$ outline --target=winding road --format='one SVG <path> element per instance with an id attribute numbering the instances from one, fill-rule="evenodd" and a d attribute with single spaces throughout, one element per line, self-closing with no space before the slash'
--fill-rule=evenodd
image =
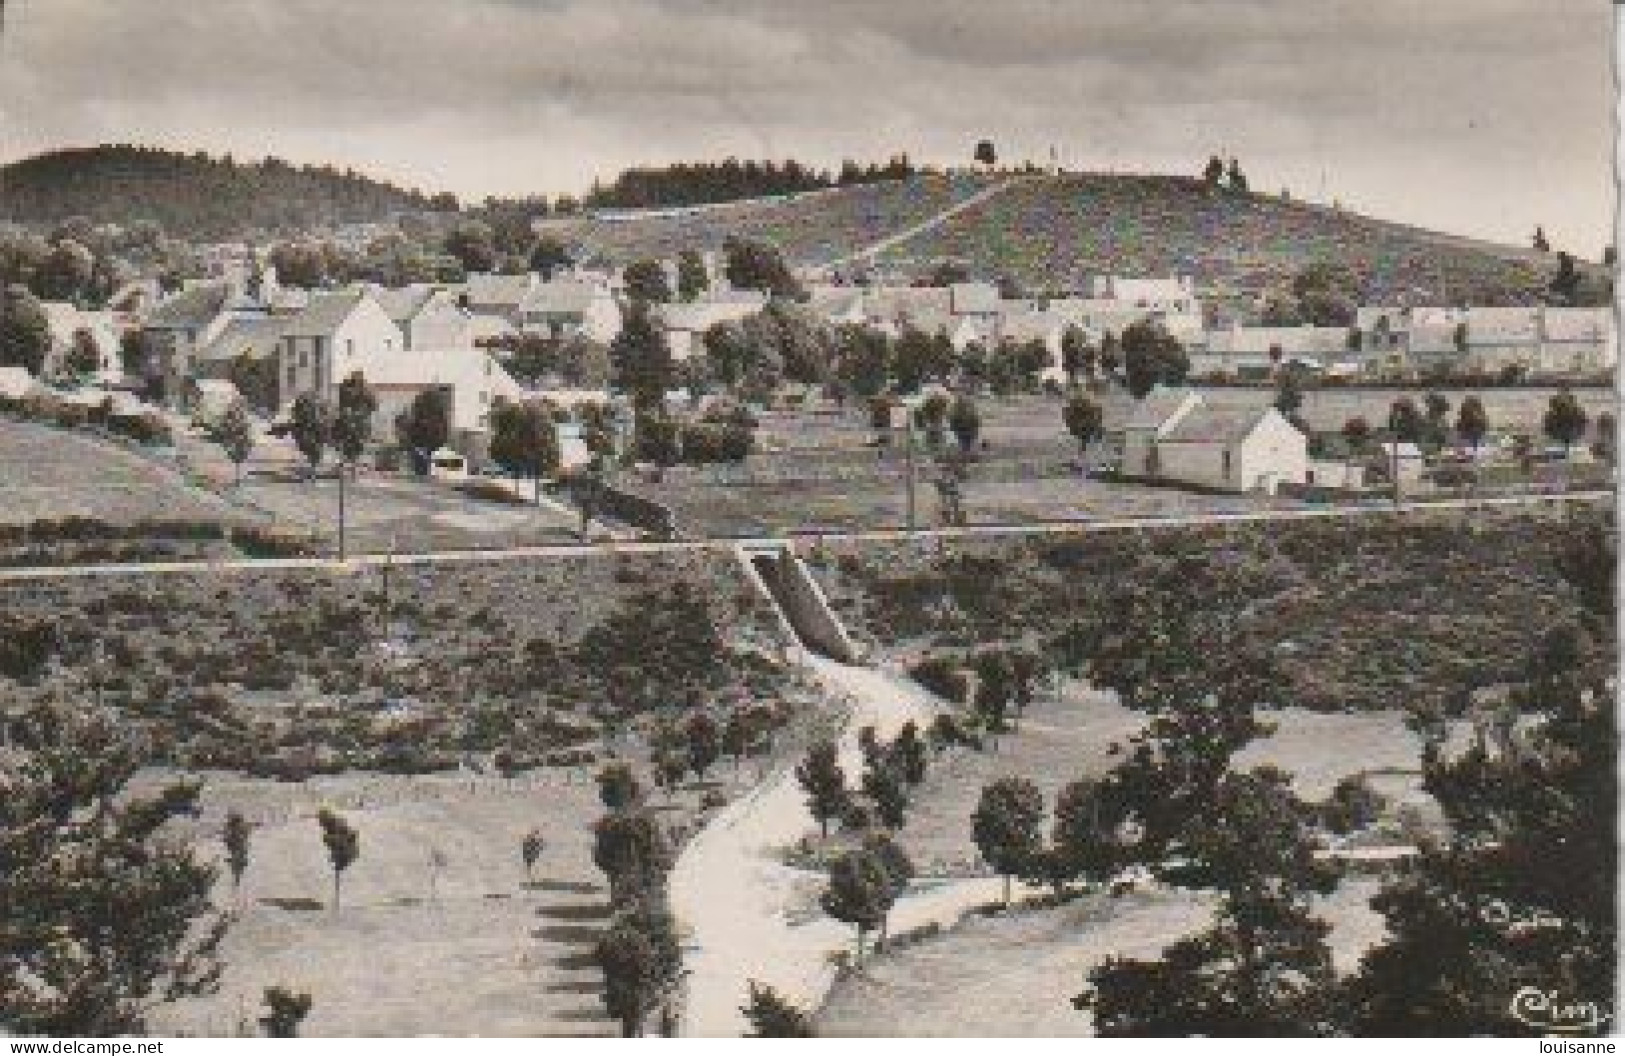
<path id="1" fill-rule="evenodd" d="M 783 864 L 778 855 L 815 827 L 791 765 L 786 763 L 753 791 L 724 809 L 685 847 L 670 877 L 671 907 L 690 934 L 684 950 L 688 992 L 683 1028 L 686 1036 L 738 1037 L 749 1029 L 741 1010 L 752 980 L 767 984 L 801 1008 L 816 1009 L 835 980 L 830 955 L 852 947 L 853 931 L 816 909 L 823 875 Z M 945 705 L 916 684 L 887 670 L 844 665 L 821 657 L 811 657 L 812 668 L 833 697 L 846 699 L 852 705 L 839 744 L 841 764 L 851 779 L 863 769 L 857 731 L 872 724 L 881 738 L 890 738 L 910 719 L 925 726 Z M 894 934 L 931 923 L 951 924 L 971 907 L 1000 897 L 1001 881 L 986 879 L 916 882 L 893 909 L 889 923 Z"/>

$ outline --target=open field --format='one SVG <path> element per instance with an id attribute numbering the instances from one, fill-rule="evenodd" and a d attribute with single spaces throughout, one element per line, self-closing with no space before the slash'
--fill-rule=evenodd
<path id="1" fill-rule="evenodd" d="M 1207 925 L 1211 903 L 1194 893 L 1158 889 L 1115 897 L 1099 893 L 1056 908 L 966 919 L 951 930 L 871 960 L 862 971 L 842 978 L 815 1020 L 820 1036 L 889 1036 L 1054 1037 L 1087 1036 L 1092 1032 L 1089 1014 L 1075 1010 L 1069 1002 L 1084 988 L 1088 971 L 1109 956 L 1153 957 L 1172 942 Z M 1383 933 L 1383 921 L 1367 904 L 1377 882 L 1352 878 L 1319 904 L 1319 913 L 1333 925 L 1332 948 L 1339 970 L 1348 970 Z"/>
<path id="2" fill-rule="evenodd" d="M 85 433 L 0 416 L 0 524 L 24 524 L 34 521 L 81 517 L 122 524 L 150 521 L 238 519 L 230 505 L 209 492 L 189 485 L 180 474 L 160 463 L 156 457 L 146 457 L 110 441 L 98 439 Z"/>

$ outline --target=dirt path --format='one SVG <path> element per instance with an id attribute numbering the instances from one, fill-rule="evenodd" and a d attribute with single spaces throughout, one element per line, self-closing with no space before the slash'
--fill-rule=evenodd
<path id="1" fill-rule="evenodd" d="M 780 863 L 776 855 L 814 827 L 791 765 L 772 773 L 757 789 L 719 814 L 685 849 L 670 878 L 673 909 L 689 933 L 684 955 L 689 977 L 684 1033 L 690 1036 L 739 1036 L 748 1029 L 741 1011 L 751 979 L 770 985 L 802 1008 L 816 1008 L 835 979 L 829 955 L 852 946 L 852 930 L 813 909 L 823 876 Z M 841 762 L 850 779 L 862 770 L 856 731 L 871 724 L 882 738 L 892 737 L 910 718 L 923 725 L 941 708 L 940 702 L 918 686 L 891 672 L 813 659 L 816 674 L 833 695 L 849 699 L 852 709 L 840 741 Z M 918 882 L 898 903 L 890 916 L 893 934 L 932 922 L 950 924 L 972 906 L 998 897 L 999 880 Z"/>
<path id="2" fill-rule="evenodd" d="M 908 241 L 937 228 L 956 215 L 1009 189 L 1028 177 L 1010 177 L 977 191 L 969 197 L 946 208 L 933 216 L 904 228 L 886 237 L 852 253 L 824 264 L 823 268 L 836 268 L 860 261 L 871 261 L 882 254 Z"/>

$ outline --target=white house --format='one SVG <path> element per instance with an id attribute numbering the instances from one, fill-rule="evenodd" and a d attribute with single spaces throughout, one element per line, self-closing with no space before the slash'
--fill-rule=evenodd
<path id="1" fill-rule="evenodd" d="M 432 389 L 446 389 L 450 397 L 449 425 L 455 445 L 467 455 L 480 450 L 480 440 L 489 430 L 491 407 L 499 398 L 517 402 L 526 395 L 492 354 L 483 349 L 468 347 L 433 349 L 390 350 L 372 346 L 349 361 L 344 375 L 359 371 L 378 402 L 372 421 L 372 433 L 376 440 L 388 440 L 394 437 L 394 421 L 420 394 Z"/>
<path id="2" fill-rule="evenodd" d="M 1283 483 L 1306 483 L 1310 469 L 1306 437 L 1272 406 L 1219 406 L 1190 390 L 1157 390 L 1141 401 L 1128 418 L 1124 430 L 1123 472 L 1126 476 L 1173 482 L 1238 493 L 1257 491 L 1272 494 Z"/>
<path id="3" fill-rule="evenodd" d="M 514 323 L 521 332 L 555 338 L 583 337 L 602 343 L 612 342 L 621 329 L 623 311 L 608 284 L 574 278 L 566 278 L 533 285 L 525 292 L 514 313 Z"/>
<path id="4" fill-rule="evenodd" d="M 283 323 L 279 351 L 279 405 L 285 406 L 304 393 L 313 393 L 324 402 L 333 402 L 339 385 L 354 371 L 377 365 L 405 351 L 402 332 L 367 289 L 357 289 L 313 294 L 305 310 Z"/>
<path id="5" fill-rule="evenodd" d="M 1359 373 L 1359 362 L 1349 350 L 1349 330 L 1339 327 L 1304 326 L 1254 327 L 1233 326 L 1208 332 L 1204 346 L 1191 352 L 1191 374 L 1196 377 L 1219 375 L 1242 378 L 1267 378 L 1279 367 L 1296 365 L 1319 374 L 1346 375 Z"/>
<path id="6" fill-rule="evenodd" d="M 46 356 L 44 373 L 49 376 L 65 373 L 67 360 L 76 344 L 86 341 L 95 354 L 96 366 L 90 373 L 91 380 L 107 383 L 117 382 L 122 376 L 120 348 L 122 329 L 118 316 L 113 312 L 84 310 L 70 303 L 46 301 L 40 305 L 46 317 L 50 336 L 50 347 Z"/>
<path id="7" fill-rule="evenodd" d="M 405 348 L 445 348 L 473 346 L 476 334 L 473 315 L 457 303 L 457 298 L 450 291 L 428 284 L 414 284 L 400 288 L 368 287 L 369 291 L 402 333 Z"/>

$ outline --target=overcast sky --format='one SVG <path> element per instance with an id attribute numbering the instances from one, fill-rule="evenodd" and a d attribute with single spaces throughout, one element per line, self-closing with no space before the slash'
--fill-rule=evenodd
<path id="1" fill-rule="evenodd" d="M 1195 173 L 1211 151 L 1239 154 L 1255 188 L 1333 199 L 1377 216 L 1520 243 L 1541 222 L 1557 244 L 1594 257 L 1609 240 L 1613 217 L 1611 13 L 1603 0 L 660 0 L 0 0 L 8 10 L 0 52 L 0 159 L 61 146 L 121 141 L 352 166 L 415 186 L 464 195 L 574 192 L 631 164 L 691 158 L 791 156 L 823 164 L 906 151 L 919 160 L 963 164 L 976 137 L 993 137 L 1005 159 L 1044 159 L 1053 145 L 1069 167 Z"/>

